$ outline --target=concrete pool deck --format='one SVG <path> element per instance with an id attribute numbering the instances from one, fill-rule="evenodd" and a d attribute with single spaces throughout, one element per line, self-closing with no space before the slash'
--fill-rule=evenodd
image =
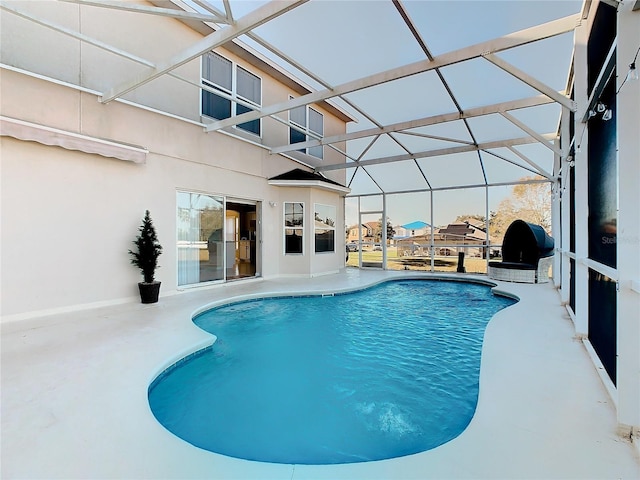
<path id="1" fill-rule="evenodd" d="M 388 278 L 404 277 L 407 273 L 348 269 L 347 273 L 306 279 L 295 278 L 236 282 L 161 298 L 157 305 L 132 303 L 3 323 L 1 346 L 1 475 L 2 479 L 32 478 L 55 479 L 141 478 L 274 479 L 458 479 L 462 478 L 549 479 L 640 479 L 638 452 L 630 442 L 616 435 L 615 409 L 582 342 L 575 338 L 573 326 L 552 284 L 531 285 L 496 282 L 500 289 L 517 295 L 521 302 L 498 313 L 487 326 L 483 347 L 478 408 L 468 428 L 456 439 L 435 449 L 407 457 L 369 463 L 323 466 L 266 464 L 235 459 L 201 450 L 168 433 L 154 418 L 147 403 L 147 388 L 157 373 L 185 353 L 211 342 L 212 337 L 192 324 L 191 315 L 201 306 L 233 297 L 296 292 L 326 292 L 366 286 Z M 412 277 L 430 278 L 429 274 L 410 273 Z"/>

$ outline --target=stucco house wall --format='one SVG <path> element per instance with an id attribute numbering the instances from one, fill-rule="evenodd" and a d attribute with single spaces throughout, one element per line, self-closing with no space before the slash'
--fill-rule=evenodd
<path id="1" fill-rule="evenodd" d="M 137 283 L 141 278 L 127 256 L 145 210 L 149 209 L 164 249 L 156 279 L 162 281 L 161 296 L 178 292 L 176 241 L 176 191 L 190 191 L 253 201 L 261 214 L 261 276 L 296 275 L 308 276 L 335 272 L 344 266 L 344 236 L 336 234 L 336 252 L 313 256 L 313 223 L 308 219 L 306 255 L 302 259 L 284 255 L 282 244 L 283 227 L 282 204 L 284 198 L 313 205 L 315 201 L 336 206 L 340 224 L 344 224 L 343 199 L 339 193 L 307 188 L 284 188 L 268 184 L 268 178 L 304 165 L 282 155 L 271 155 L 265 146 L 288 143 L 288 126 L 267 118 L 262 121 L 263 138 L 229 129 L 230 133 L 204 133 L 200 115 L 200 88 L 168 76 L 155 80 L 123 97 L 126 101 L 99 102 L 99 93 L 148 68 L 5 12 L 1 16 L 2 69 L 0 114 L 15 126 L 18 120 L 37 132 L 61 131 L 77 134 L 89 145 L 104 140 L 148 152 L 140 163 L 24 140 L 4 131 L 1 138 L 2 198 L 2 319 L 7 321 L 50 312 L 138 300 Z M 201 38 L 201 34 L 174 19 L 57 2 L 11 2 L 14 7 L 143 57 L 158 51 L 157 61 Z M 279 102 L 300 94 L 222 47 L 216 51 L 262 78 L 263 106 Z M 325 135 L 345 132 L 345 117 L 335 116 L 331 107 L 313 106 L 324 114 Z M 200 81 L 199 57 L 174 71 L 196 83 Z M 325 161 L 345 161 L 336 152 L 325 148 Z M 344 173 L 334 173 L 332 179 L 344 182 Z"/>

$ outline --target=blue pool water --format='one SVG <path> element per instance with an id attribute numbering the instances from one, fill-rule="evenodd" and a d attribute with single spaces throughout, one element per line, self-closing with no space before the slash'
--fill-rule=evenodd
<path id="1" fill-rule="evenodd" d="M 397 457 L 432 449 L 458 436 L 471 421 L 477 402 L 481 347 L 485 327 L 492 316 L 515 300 L 492 295 L 488 286 L 457 282 L 408 280 L 390 282 L 359 292 L 335 296 L 278 298 L 238 303 L 204 312 L 193 320 L 199 327 L 219 337 L 213 346 L 169 368 L 149 387 L 149 404 L 159 422 L 179 437 L 203 449 L 243 459 L 290 464 L 330 464 L 368 461 Z"/>

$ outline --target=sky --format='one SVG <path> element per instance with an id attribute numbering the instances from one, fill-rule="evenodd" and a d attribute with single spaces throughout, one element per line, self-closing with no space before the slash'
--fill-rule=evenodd
<path id="1" fill-rule="evenodd" d="M 253 31 L 315 74 L 327 85 L 333 86 L 422 60 L 427 57 L 390 0 L 312 0 Z M 437 56 L 569 15 L 579 13 L 583 2 L 570 0 L 523 0 L 463 1 L 403 0 L 403 5 L 431 54 Z M 382 188 L 385 192 L 482 184 L 489 183 L 515 181 L 532 173 L 512 164 L 529 167 L 517 154 L 504 148 L 482 155 L 482 164 L 475 152 L 379 165 L 347 171 L 347 181 L 354 194 L 371 194 Z M 457 111 L 457 107 L 435 71 L 423 73 L 345 95 L 345 99 L 362 110 L 364 115 L 339 98 L 332 100 L 358 119 L 347 127 L 349 132 Z M 364 160 L 462 145 L 475 141 L 479 143 L 526 136 L 522 130 L 499 114 L 468 119 L 473 138 L 462 121 L 449 122 L 394 135 L 350 141 L 346 150 L 350 157 Z M 485 59 L 479 58 L 440 68 L 441 72 L 461 110 L 540 95 L 537 91 L 496 67 Z M 501 52 L 496 55 L 556 90 L 566 88 L 573 43 L 573 32 Z M 485 213 L 484 189 L 434 192 L 434 224 L 445 224 L 461 213 Z M 423 201 L 429 194 L 409 195 L 406 199 L 388 198 L 387 205 L 392 224 L 403 224 L 417 220 L 430 221 L 430 203 Z M 561 111 L 557 104 L 513 111 L 514 117 L 541 134 L 555 132 Z M 543 145 L 519 145 L 516 149 L 551 172 L 554 154 Z M 267 2 L 231 0 L 233 15 L 238 18 Z M 505 187 L 490 187 L 489 210 L 494 210 L 510 189 Z M 287 67 L 314 88 L 325 88 L 303 73 Z M 370 209 L 378 209 L 379 199 L 369 199 Z M 216 8 L 223 9 L 223 2 L 211 1 Z M 250 45 L 264 52 L 257 44 L 242 38 Z M 353 219 L 353 211 L 348 202 L 348 216 Z"/>

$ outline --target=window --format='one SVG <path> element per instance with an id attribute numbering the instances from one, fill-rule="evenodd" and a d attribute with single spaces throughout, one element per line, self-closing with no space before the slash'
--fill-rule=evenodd
<path id="1" fill-rule="evenodd" d="M 234 66 L 231 61 L 213 52 L 203 55 L 202 72 L 202 85 L 221 93 L 216 93 L 202 89 L 202 115 L 219 120 L 228 118 L 254 110 L 259 110 L 261 106 L 261 79 L 240 66 Z M 235 127 L 257 135 L 261 135 L 261 127 L 260 118 L 246 123 L 239 124 Z"/>
<path id="2" fill-rule="evenodd" d="M 289 121 L 299 129 L 290 127 L 290 144 L 302 142 L 312 139 L 322 138 L 324 134 L 323 123 L 323 115 L 311 107 L 305 106 L 300 106 L 289 111 Z M 300 149 L 301 152 L 306 153 L 320 159 L 323 159 L 323 146 L 319 145 L 305 149 Z"/>
<path id="3" fill-rule="evenodd" d="M 285 254 L 303 254 L 303 249 L 304 215 L 304 203 L 295 203 L 285 202 L 284 207 L 285 247 Z"/>
<path id="4" fill-rule="evenodd" d="M 336 207 L 328 205 L 316 204 L 314 206 L 314 224 L 315 246 L 315 253 L 328 252 L 335 252 L 335 236 L 336 214 Z"/>

